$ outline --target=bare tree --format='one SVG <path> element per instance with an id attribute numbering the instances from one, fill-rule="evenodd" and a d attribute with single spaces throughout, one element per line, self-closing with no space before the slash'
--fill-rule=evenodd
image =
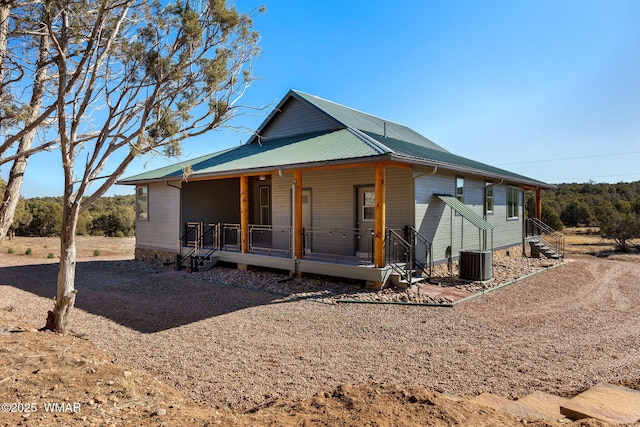
<path id="1" fill-rule="evenodd" d="M 41 144 L 31 151 L 36 135 L 37 128 L 33 128 L 20 139 L 18 145 L 13 163 L 0 209 L 0 242 L 6 236 L 7 232 L 12 225 L 16 208 L 20 199 L 20 193 L 29 156 L 33 153 L 46 148 L 50 144 Z M 29 109 L 26 115 L 26 124 L 38 120 L 40 113 L 44 96 L 45 86 L 49 78 L 46 73 L 49 62 L 49 38 L 47 33 L 40 33 L 39 38 L 38 56 L 31 96 L 29 103 Z"/>
<path id="2" fill-rule="evenodd" d="M 252 28 L 252 16 L 239 13 L 225 4 L 224 0 L 179 0 L 168 2 L 134 0 L 64 1 L 46 1 L 45 21 L 56 57 L 57 91 L 57 129 L 64 173 L 63 212 L 60 265 L 57 280 L 57 294 L 54 309 L 48 315 L 46 328 L 62 332 L 66 330 L 69 313 L 74 304 L 77 291 L 75 287 L 75 232 L 79 214 L 112 186 L 135 157 L 152 152 L 174 155 L 179 152 L 181 142 L 224 125 L 241 107 L 238 100 L 253 80 L 251 64 L 258 51 L 258 35 Z"/>
<path id="3" fill-rule="evenodd" d="M 39 18 L 43 12 L 43 1 L 2 0 L 0 4 L 0 128 L 3 132 L 3 138 L 0 142 L 0 165 L 10 162 L 13 163 L 0 209 L 0 241 L 4 238 L 13 221 L 15 210 L 19 200 L 22 183 L 29 156 L 52 146 L 56 141 L 36 140 L 36 132 L 43 129 L 45 121 L 56 111 L 57 98 L 47 97 L 50 103 L 46 108 L 42 108 L 47 82 L 52 78 L 46 73 L 51 63 L 48 33 Z"/>

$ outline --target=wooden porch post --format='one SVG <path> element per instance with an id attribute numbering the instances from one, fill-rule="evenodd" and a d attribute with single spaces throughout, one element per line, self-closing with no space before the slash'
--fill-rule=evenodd
<path id="1" fill-rule="evenodd" d="M 240 176 L 240 217 L 241 251 L 243 253 L 248 253 L 249 251 L 248 245 L 249 205 L 249 176 Z"/>
<path id="2" fill-rule="evenodd" d="M 293 230 L 295 242 L 295 258 L 298 259 L 302 258 L 303 250 L 303 226 L 302 203 L 302 171 L 296 170 L 294 173 L 294 179 L 296 183 L 294 199 L 295 230 Z"/>
<path id="3" fill-rule="evenodd" d="M 535 192 L 535 216 L 537 219 L 541 219 L 542 211 L 541 189 L 540 187 L 536 187 Z"/>
<path id="4" fill-rule="evenodd" d="M 386 226 L 385 211 L 385 165 L 379 162 L 375 167 L 375 200 L 374 235 L 374 263 L 376 267 L 384 267 L 384 249 Z"/>

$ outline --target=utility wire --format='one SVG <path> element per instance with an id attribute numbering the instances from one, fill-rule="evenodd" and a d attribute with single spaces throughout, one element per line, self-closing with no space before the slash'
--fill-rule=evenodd
<path id="1" fill-rule="evenodd" d="M 514 162 L 498 164 L 496 166 L 516 165 L 521 164 L 542 163 L 547 162 L 560 161 L 593 158 L 607 157 L 616 156 L 636 154 L 640 154 L 640 152 L 636 151 L 636 152 L 613 153 L 605 154 L 592 155 L 560 158 L 554 158 L 539 160 L 535 160 Z"/>

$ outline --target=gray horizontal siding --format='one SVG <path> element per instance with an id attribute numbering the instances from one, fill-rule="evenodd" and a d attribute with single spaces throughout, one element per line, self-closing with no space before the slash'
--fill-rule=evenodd
<path id="1" fill-rule="evenodd" d="M 474 250 L 479 248 L 481 243 L 480 236 L 477 228 L 453 211 L 433 195 L 438 193 L 455 194 L 456 174 L 437 174 L 432 176 L 424 176 L 416 179 L 415 195 L 416 211 L 415 215 L 416 227 L 426 238 L 433 242 L 433 258 L 437 262 L 447 259 L 447 251 L 449 247 L 455 258 L 461 250 Z M 493 247 L 503 247 L 517 245 L 522 242 L 522 191 L 520 196 L 519 219 L 507 219 L 506 210 L 506 185 L 502 184 L 494 186 L 494 213 L 487 215 L 486 220 L 495 227 L 493 231 Z M 479 215 L 484 217 L 484 195 L 485 179 L 465 176 L 464 203 Z M 491 247 L 491 231 L 487 236 L 487 245 Z"/>
<path id="2" fill-rule="evenodd" d="M 324 231 L 315 235 L 311 246 L 314 252 L 348 255 L 354 255 L 355 251 L 353 234 L 345 233 L 344 238 L 335 231 L 351 231 L 355 228 L 356 186 L 373 186 L 375 181 L 374 167 L 303 172 L 302 187 L 312 189 L 312 228 Z M 413 212 L 413 191 L 411 169 L 387 167 L 386 172 L 386 216 L 387 228 L 401 228 L 405 225 L 412 224 Z M 291 182 L 274 175 L 272 188 L 273 200 L 274 225 L 285 226 L 291 225 Z"/>
<path id="3" fill-rule="evenodd" d="M 149 216 L 148 220 L 136 220 L 136 247 L 142 248 L 172 251 L 176 252 L 179 238 L 180 222 L 180 190 L 162 183 L 153 183 L 149 185 L 148 201 L 149 199 Z"/>
<path id="4" fill-rule="evenodd" d="M 267 127 L 262 130 L 261 136 L 265 138 L 276 138 L 322 131 L 336 130 L 339 126 L 333 120 L 302 102 L 291 97 L 282 108 L 280 112 L 272 119 Z"/>

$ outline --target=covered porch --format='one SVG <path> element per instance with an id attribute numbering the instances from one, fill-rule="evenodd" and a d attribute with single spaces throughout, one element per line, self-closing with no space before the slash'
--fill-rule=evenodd
<path id="1" fill-rule="evenodd" d="M 423 244 L 418 255 L 406 231 L 412 229 L 408 217 L 388 225 L 386 204 L 387 170 L 392 166 L 383 161 L 366 165 L 346 165 L 338 167 L 282 171 L 260 175 L 248 175 L 184 184 L 182 190 L 182 208 L 183 228 L 178 246 L 178 268 L 204 269 L 214 262 L 236 263 L 240 269 L 251 265 L 289 271 L 294 275 L 305 273 L 328 275 L 363 280 L 374 286 L 382 286 L 392 274 L 405 275 L 407 269 L 414 270 L 413 261 L 421 260 L 425 266 L 431 258 Z M 342 175 L 343 191 L 331 191 L 336 186 L 330 182 L 324 184 L 325 176 Z M 393 208 L 411 210 L 410 202 Z M 402 174 L 411 177 L 412 171 L 404 165 Z M 218 203 L 209 202 L 202 194 L 210 194 Z M 326 203 L 327 197 L 334 197 L 334 204 Z M 397 168 L 393 168 L 397 177 Z"/>

